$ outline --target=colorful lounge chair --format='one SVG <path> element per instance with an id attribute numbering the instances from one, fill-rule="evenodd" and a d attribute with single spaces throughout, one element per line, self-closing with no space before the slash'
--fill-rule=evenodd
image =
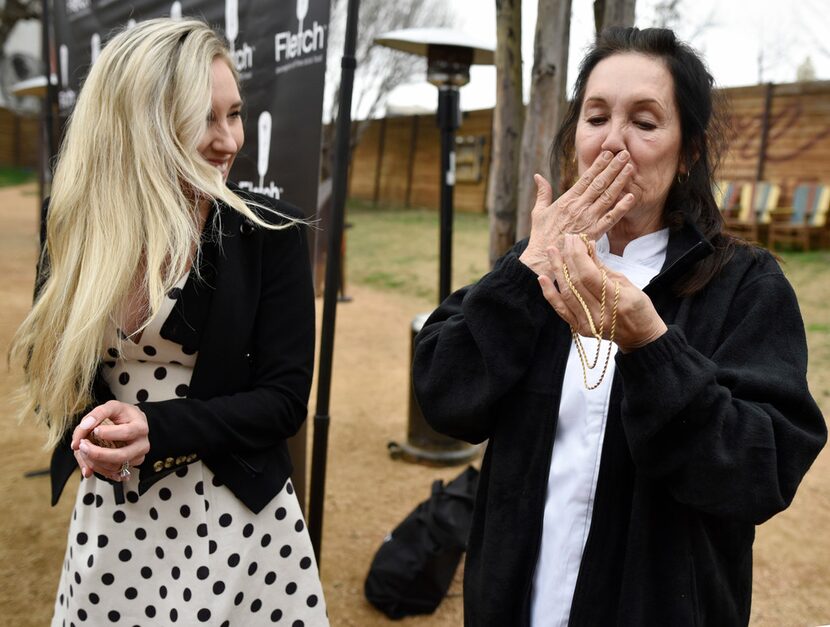
<path id="1" fill-rule="evenodd" d="M 827 218 L 830 207 L 830 185 L 817 183 L 799 184 L 794 190 L 792 209 L 775 211 L 774 220 L 770 226 L 769 240 L 770 248 L 776 248 L 778 244 L 799 245 L 804 251 L 809 250 L 813 242 L 817 241 L 821 247 L 830 247 L 830 234 Z"/>
<path id="2" fill-rule="evenodd" d="M 762 243 L 766 241 L 772 212 L 777 206 L 781 190 L 780 185 L 766 181 L 756 181 L 758 182 L 744 184 L 741 191 L 740 206 L 737 217 L 726 219 L 726 228 L 732 234 L 745 239 Z"/>

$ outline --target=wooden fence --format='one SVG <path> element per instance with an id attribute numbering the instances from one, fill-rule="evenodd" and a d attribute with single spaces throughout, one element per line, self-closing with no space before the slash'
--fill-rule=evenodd
<path id="1" fill-rule="evenodd" d="M 387 118 L 368 122 L 353 153 L 349 185 L 350 197 L 393 206 L 437 207 L 440 203 L 440 133 L 433 114 Z M 483 138 L 483 145 L 479 144 L 481 161 L 480 176 L 469 181 L 459 180 L 455 187 L 454 203 L 457 210 L 477 212 L 483 211 L 490 160 L 492 109 L 464 113 L 462 123 L 457 133 L 458 139 Z"/>
<path id="2" fill-rule="evenodd" d="M 20 116 L 9 110 L 0 107 L 0 166 L 38 169 L 38 161 L 39 121 L 38 117 Z"/>
<path id="3" fill-rule="evenodd" d="M 830 182 L 830 81 L 815 82 L 774 85 L 764 85 L 723 90 L 731 111 L 731 134 L 728 154 L 722 165 L 718 178 L 742 181 L 765 180 L 778 183 L 783 187 L 779 205 L 785 206 L 791 202 L 793 188 L 800 182 Z"/>
<path id="4" fill-rule="evenodd" d="M 790 203 L 793 188 L 799 182 L 822 181 L 830 182 L 830 80 L 806 83 L 763 85 L 726 89 L 722 92 L 731 112 L 729 148 L 717 178 L 740 181 L 769 180 L 782 185 L 781 205 Z M 350 197 L 383 205 L 436 208 L 439 204 L 440 135 L 433 114 L 389 118 L 367 122 L 354 153 L 350 174 Z M 455 208 L 463 211 L 484 212 L 491 146 L 492 110 L 466 112 L 457 136 L 462 139 L 478 138 L 481 148 L 480 178 L 464 181 L 460 176 L 455 189 Z"/>

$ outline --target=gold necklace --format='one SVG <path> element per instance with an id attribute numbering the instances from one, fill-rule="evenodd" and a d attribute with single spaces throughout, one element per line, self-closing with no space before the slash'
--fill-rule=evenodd
<path id="1" fill-rule="evenodd" d="M 579 335 L 571 325 L 571 331 L 583 371 L 583 381 L 587 390 L 592 390 L 598 387 L 604 379 L 610 360 L 611 351 L 615 336 L 617 313 L 620 289 L 618 281 L 614 280 L 615 293 L 612 311 L 612 319 L 607 350 L 603 368 L 598 380 L 593 384 L 588 384 L 588 371 L 593 369 L 597 366 L 601 350 L 605 316 L 606 300 L 607 272 L 603 267 L 602 272 L 602 293 L 600 307 L 599 328 L 595 325 L 592 315 L 583 297 L 572 282 L 567 265 L 563 260 L 563 275 L 569 288 L 576 298 L 586 315 L 592 335 L 597 341 L 597 351 L 591 364 L 587 357 L 587 353 Z M 588 237 L 584 234 L 579 235 L 588 246 Z M 589 246 L 589 255 L 594 258 Z"/>

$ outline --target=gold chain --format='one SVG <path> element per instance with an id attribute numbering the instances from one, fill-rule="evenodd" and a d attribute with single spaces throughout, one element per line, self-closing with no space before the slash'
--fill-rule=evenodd
<path id="1" fill-rule="evenodd" d="M 599 327 L 596 327 L 593 318 L 587 305 L 582 296 L 572 282 L 567 265 L 563 261 L 563 273 L 567 284 L 581 306 L 587 318 L 591 331 L 592 335 L 597 341 L 597 349 L 593 359 L 592 364 L 588 365 L 587 354 L 581 341 L 576 340 L 576 344 L 582 363 L 590 369 L 595 368 L 598 362 L 601 350 L 601 342 L 604 331 L 604 321 L 606 301 L 606 289 L 607 275 L 605 271 L 602 272 L 602 295 L 601 299 Z M 574 333 L 575 338 L 580 337 Z"/>
<path id="2" fill-rule="evenodd" d="M 597 365 L 601 351 L 606 303 L 607 272 L 603 267 L 602 272 L 602 294 L 601 298 L 599 328 L 595 324 L 589 309 L 583 297 L 572 282 L 567 264 L 563 260 L 563 275 L 569 288 L 578 301 L 586 316 L 592 335 L 597 341 L 597 349 L 593 361 L 589 363 L 584 345 L 575 329 L 571 327 L 572 335 L 582 367 L 584 384 L 587 390 L 592 390 L 598 387 L 604 379 L 610 360 L 611 351 L 615 336 L 620 287 L 618 281 L 614 280 L 615 292 L 612 313 L 611 327 L 604 365 L 598 380 L 593 384 L 588 384 L 588 371 L 594 369 Z M 579 234 L 583 241 L 588 245 L 586 234 Z M 593 259 L 591 248 L 588 247 L 589 253 Z"/>

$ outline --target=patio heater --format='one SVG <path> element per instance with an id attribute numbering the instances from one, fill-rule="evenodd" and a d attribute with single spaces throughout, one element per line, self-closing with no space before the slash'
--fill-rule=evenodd
<path id="1" fill-rule="evenodd" d="M 393 31 L 376 38 L 373 43 L 397 50 L 426 57 L 428 62 L 427 80 L 438 88 L 437 124 L 441 134 L 440 190 L 440 229 L 439 304 L 451 293 L 453 210 L 453 196 L 455 181 L 455 132 L 461 124 L 459 89 L 470 81 L 469 69 L 472 64 L 494 65 L 494 51 L 492 47 L 458 31 L 442 28 L 414 28 Z M 479 454 L 479 448 L 435 432 L 426 422 L 414 396 L 410 377 L 407 443 L 390 442 L 388 446 L 393 458 L 434 465 L 452 465 L 466 463 Z M 410 364 L 415 338 L 429 314 L 420 314 L 413 319 L 411 326 Z"/>

